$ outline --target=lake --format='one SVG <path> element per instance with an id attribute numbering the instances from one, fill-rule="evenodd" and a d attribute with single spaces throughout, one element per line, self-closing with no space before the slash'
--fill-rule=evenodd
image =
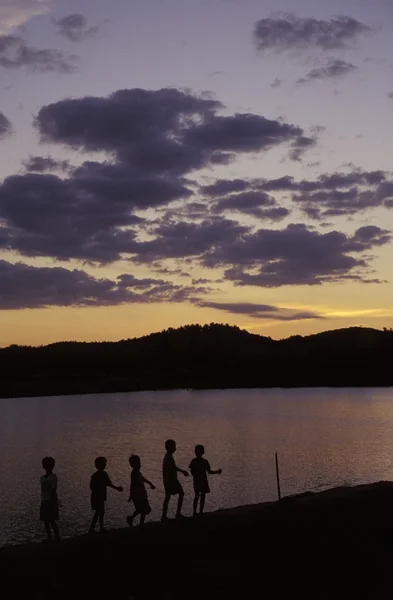
<path id="1" fill-rule="evenodd" d="M 210 510 L 277 499 L 274 454 L 279 453 L 282 495 L 315 491 L 338 485 L 393 479 L 393 388 L 377 389 L 300 389 L 200 391 L 175 391 L 18 399 L 0 399 L 0 545 L 43 539 L 43 524 L 39 522 L 41 460 L 44 455 L 54 455 L 59 483 L 59 496 L 62 503 L 60 527 L 63 537 L 87 532 L 91 518 L 89 483 L 96 455 L 105 455 L 108 460 L 107 470 L 114 483 L 125 488 L 123 494 L 108 489 L 106 528 L 123 527 L 130 507 L 127 503 L 130 471 L 127 460 L 130 453 L 138 453 L 142 460 L 142 473 L 157 485 L 157 490 L 149 493 L 152 509 L 151 519 L 159 520 L 163 497 L 161 470 L 165 439 L 174 438 L 179 446 L 175 456 L 179 466 L 187 468 L 193 456 L 194 444 L 203 443 L 212 468 L 223 468 L 223 475 L 210 477 L 211 493 L 207 498 L 206 510 Z M 179 475 L 186 493 L 184 512 L 190 515 L 192 507 L 192 480 Z M 173 498 L 168 516 L 173 516 L 176 502 Z"/>

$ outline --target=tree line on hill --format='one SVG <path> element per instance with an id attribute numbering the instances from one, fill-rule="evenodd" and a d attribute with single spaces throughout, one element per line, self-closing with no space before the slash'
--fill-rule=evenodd
<path id="1" fill-rule="evenodd" d="M 39 347 L 11 346 L 0 350 L 0 397 L 13 397 L 188 388 L 198 389 L 217 388 L 298 387 L 351 386 L 393 386 L 393 331 L 358 327 L 330 331 L 308 336 L 295 336 L 280 340 L 253 334 L 237 327 L 212 323 L 204 326 L 192 325 L 166 330 L 143 337 L 115 342 L 62 342 Z"/>

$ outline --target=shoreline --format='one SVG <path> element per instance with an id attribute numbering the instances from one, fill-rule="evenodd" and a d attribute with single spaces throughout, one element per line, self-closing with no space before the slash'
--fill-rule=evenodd
<path id="1" fill-rule="evenodd" d="M 137 387 L 126 389 L 113 389 L 115 390 L 98 389 L 86 391 L 77 390 L 71 391 L 47 391 L 43 390 L 39 392 L 34 391 L 20 395 L 3 395 L 0 390 L 0 400 L 54 397 L 82 396 L 97 395 L 103 395 L 126 394 L 130 393 L 184 391 L 197 392 L 203 391 L 248 390 L 260 390 L 323 389 L 389 389 L 393 388 L 393 384 L 377 383 L 371 383 L 366 385 L 353 383 L 343 384 L 329 384 L 315 384 L 310 385 L 302 384 L 290 385 L 244 386 L 227 386 L 175 387 Z"/>
<path id="2" fill-rule="evenodd" d="M 180 573 L 187 572 L 198 580 L 189 593 L 203 599 L 211 596 L 197 591 L 200 572 L 202 579 L 213 578 L 229 598 L 237 585 L 259 581 L 262 566 L 266 585 L 274 585 L 274 573 L 295 569 L 308 570 L 311 564 L 325 572 L 325 576 L 337 586 L 342 579 L 341 568 L 346 565 L 343 583 L 348 580 L 358 597 L 379 597 L 361 595 L 364 588 L 364 577 L 353 580 L 348 566 L 366 560 L 371 574 L 371 560 L 388 567 L 389 583 L 393 548 L 393 482 L 387 481 L 353 487 L 343 487 L 285 497 L 281 501 L 242 506 L 208 513 L 202 518 L 186 518 L 181 521 L 170 520 L 167 524 L 148 522 L 142 530 L 137 527 L 113 530 L 103 535 L 85 536 L 66 539 L 57 545 L 31 543 L 0 548 L 0 567 L 13 589 L 29 590 L 29 598 L 90 598 L 94 587 L 94 597 L 128 598 L 137 591 L 137 597 L 188 598 L 172 579 L 163 575 L 173 568 Z M 49 574 L 57 592 L 45 595 L 45 581 Z M 303 590 L 291 582 L 291 593 Z M 97 583 L 92 573 L 103 574 Z M 319 594 L 309 597 L 324 598 L 321 589 Z M 377 582 L 373 579 L 374 586 L 385 581 L 380 578 Z M 116 587 L 116 596 L 109 592 Z M 81 595 L 75 595 L 76 586 Z M 131 564 L 133 576 L 129 576 Z M 146 589 L 146 576 L 149 584 Z"/>

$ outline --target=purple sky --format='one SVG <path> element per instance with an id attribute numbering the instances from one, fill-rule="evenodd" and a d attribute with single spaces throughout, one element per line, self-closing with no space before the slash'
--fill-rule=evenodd
<path id="1" fill-rule="evenodd" d="M 0 0 L 0 274 L 0 346 L 12 343 L 38 344 L 61 339 L 118 339 L 193 322 L 225 321 L 274 338 L 353 325 L 381 327 L 392 325 L 391 238 L 393 207 L 392 141 L 393 87 L 393 5 L 387 0 L 348 0 L 325 3 L 308 0 L 263 1 L 257 0 L 77 0 Z"/>

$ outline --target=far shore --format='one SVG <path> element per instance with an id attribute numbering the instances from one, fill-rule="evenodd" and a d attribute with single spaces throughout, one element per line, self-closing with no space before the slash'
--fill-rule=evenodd
<path id="1" fill-rule="evenodd" d="M 305 384 L 291 385 L 259 386 L 252 385 L 226 386 L 222 385 L 218 386 L 205 386 L 188 388 L 182 387 L 132 387 L 125 386 L 110 388 L 102 385 L 95 387 L 94 385 L 90 388 L 76 388 L 70 391 L 69 386 L 63 390 L 56 388 L 49 390 L 47 388 L 40 390 L 30 390 L 23 388 L 11 395 L 3 392 L 0 388 L 0 399 L 14 399 L 71 396 L 84 396 L 100 394 L 120 394 L 144 392 L 192 391 L 196 392 L 214 390 L 214 391 L 225 390 L 248 390 L 257 389 L 264 390 L 269 389 L 273 390 L 280 389 L 354 389 L 383 388 L 388 389 L 393 388 L 393 384 L 382 384 L 371 382 L 365 386 L 354 382 L 346 384 L 327 384 L 329 383 L 310 385 Z"/>

